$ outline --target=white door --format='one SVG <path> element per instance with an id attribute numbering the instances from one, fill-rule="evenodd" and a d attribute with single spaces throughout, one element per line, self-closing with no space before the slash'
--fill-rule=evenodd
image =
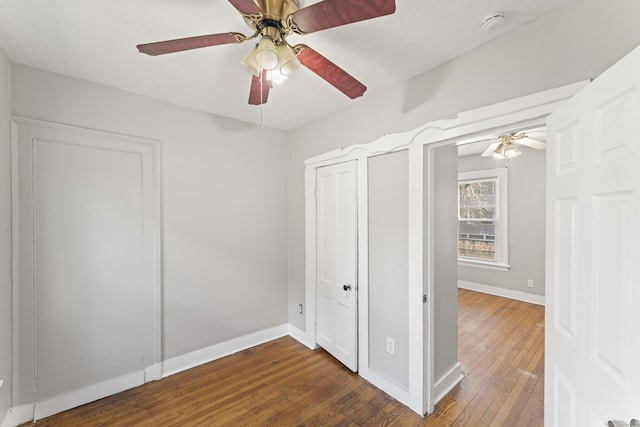
<path id="1" fill-rule="evenodd" d="M 143 383 L 146 369 L 159 362 L 158 279 L 153 259 L 158 254 L 157 225 L 157 207 L 154 146 L 113 139 L 106 135 L 68 128 L 21 123 L 18 133 L 17 160 L 18 169 L 20 272 L 19 297 L 20 385 L 34 387 L 31 393 L 35 406 L 35 418 L 40 418 Z"/>
<path id="2" fill-rule="evenodd" d="M 357 371 L 357 253 L 356 162 L 352 161 L 344 163 L 323 167 L 317 169 L 317 306 L 317 343 L 353 371 Z"/>
<path id="3" fill-rule="evenodd" d="M 605 426 L 609 420 L 621 420 L 628 424 L 633 417 L 640 419 L 640 47 L 595 80 L 548 118 L 547 189 L 547 250 L 545 398 L 545 426 Z"/>

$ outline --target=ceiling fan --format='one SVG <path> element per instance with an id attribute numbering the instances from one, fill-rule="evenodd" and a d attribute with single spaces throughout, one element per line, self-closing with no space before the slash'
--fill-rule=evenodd
<path id="1" fill-rule="evenodd" d="M 228 0 L 240 13 L 253 32 L 250 36 L 235 32 L 231 32 L 197 36 L 137 45 L 139 52 L 154 56 L 211 46 L 238 43 L 259 38 L 257 45 L 240 61 L 253 75 L 250 88 L 249 105 L 260 105 L 267 102 L 272 81 L 279 76 L 288 76 L 297 70 L 301 64 L 312 71 L 352 99 L 362 96 L 367 87 L 332 62 L 311 48 L 303 44 L 291 46 L 285 38 L 293 32 L 302 35 L 395 13 L 395 0 L 325 0 L 300 9 L 298 0 Z"/>
<path id="2" fill-rule="evenodd" d="M 521 154 L 516 145 L 518 144 L 540 150 L 546 148 L 545 138 L 547 133 L 543 130 L 534 131 L 516 133 L 512 133 L 499 136 L 481 155 L 483 157 L 491 156 L 498 159 L 511 158 L 515 157 Z"/>

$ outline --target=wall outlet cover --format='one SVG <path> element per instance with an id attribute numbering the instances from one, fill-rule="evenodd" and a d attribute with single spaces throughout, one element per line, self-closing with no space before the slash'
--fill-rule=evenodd
<path id="1" fill-rule="evenodd" d="M 390 355 L 395 355 L 395 340 L 389 337 L 387 337 L 386 340 L 386 349 L 387 353 L 392 354 Z"/>

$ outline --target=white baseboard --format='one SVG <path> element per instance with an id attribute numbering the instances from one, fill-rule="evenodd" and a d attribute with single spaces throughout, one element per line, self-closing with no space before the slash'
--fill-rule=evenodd
<path id="1" fill-rule="evenodd" d="M 463 378 L 460 362 L 457 362 L 444 376 L 437 380 L 434 386 L 434 393 L 435 397 L 434 404 L 436 404 L 452 390 Z"/>
<path id="2" fill-rule="evenodd" d="M 376 387 L 400 402 L 401 403 L 411 409 L 409 391 L 406 389 L 383 375 L 368 367 L 360 366 L 359 369 L 358 374 L 367 381 Z"/>
<path id="3" fill-rule="evenodd" d="M 289 335 L 291 325 L 285 324 L 243 336 L 149 366 L 144 370 L 89 386 L 45 400 L 37 403 L 35 407 L 31 404 L 23 405 L 10 409 L 0 427 L 14 427 L 20 424 L 39 419 L 55 414 L 142 384 L 146 381 L 159 379 L 211 361 L 284 336 Z M 298 330 L 292 333 L 298 334 Z"/>
<path id="4" fill-rule="evenodd" d="M 1 427 L 14 427 L 19 425 L 33 420 L 33 405 L 29 404 L 25 404 L 17 407 L 11 408 L 6 415 L 4 420 L 0 426 Z"/>
<path id="5" fill-rule="evenodd" d="M 144 371 L 138 371 L 78 389 L 47 399 L 37 402 L 35 408 L 34 419 L 38 420 L 102 398 L 140 385 L 144 383 Z"/>
<path id="6" fill-rule="evenodd" d="M 512 299 L 538 305 L 545 306 L 545 297 L 543 296 L 531 294 L 525 292 L 506 289 L 498 287 L 460 280 L 458 280 L 458 287 L 464 289 L 480 292 L 488 294 Z"/>
<path id="7" fill-rule="evenodd" d="M 303 331 L 289 323 L 288 328 L 288 334 L 293 338 L 307 347 L 312 350 L 318 349 L 317 343 L 312 343 L 308 341 L 306 332 Z"/>
<path id="8" fill-rule="evenodd" d="M 152 365 L 145 368 L 144 373 L 145 382 L 153 381 L 158 380 L 162 378 L 162 363 L 156 363 Z"/>
<path id="9" fill-rule="evenodd" d="M 162 364 L 162 378 L 166 377 L 203 364 L 244 350 L 284 336 L 288 335 L 289 331 L 289 324 L 285 324 L 270 328 L 226 341 L 212 346 L 166 360 Z"/>

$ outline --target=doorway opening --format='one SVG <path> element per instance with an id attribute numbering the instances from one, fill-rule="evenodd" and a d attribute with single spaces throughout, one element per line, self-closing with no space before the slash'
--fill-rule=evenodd
<path id="1" fill-rule="evenodd" d="M 458 255 L 458 354 L 464 378 L 459 392 L 483 395 L 483 399 L 474 399 L 474 411 L 478 411 L 477 417 L 484 417 L 496 424 L 515 424 L 525 417 L 543 422 L 543 407 L 533 402 L 542 402 L 544 386 L 544 320 L 546 151 L 525 146 L 518 147 L 522 154 L 514 158 L 497 159 L 490 156 L 482 156 L 492 144 L 492 140 L 486 140 L 458 146 Z M 506 231 L 507 245 L 500 245 L 498 236 Z M 491 401 L 501 401 L 500 410 L 491 411 Z M 501 172 L 503 181 L 488 178 L 496 171 Z M 505 196 L 506 206 L 501 209 L 499 195 Z"/>

